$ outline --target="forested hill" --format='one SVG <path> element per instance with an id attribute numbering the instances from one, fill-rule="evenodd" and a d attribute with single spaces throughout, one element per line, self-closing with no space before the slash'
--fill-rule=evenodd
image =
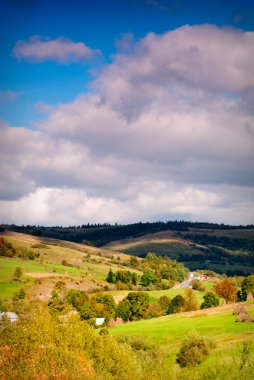
<path id="1" fill-rule="evenodd" d="M 232 226 L 221 224 L 198 223 L 179 221 L 170 221 L 168 222 L 144 223 L 138 223 L 126 225 L 114 225 L 104 224 L 63 227 L 22 226 L 10 225 L 2 225 L 1 228 L 8 230 L 30 234 L 37 236 L 46 237 L 93 245 L 100 247 L 104 246 L 118 252 L 123 252 L 132 255 L 142 257 L 146 257 L 148 252 L 152 252 L 159 256 L 166 256 L 182 263 L 191 270 L 202 269 L 209 269 L 219 273 L 225 273 L 229 275 L 248 275 L 254 273 L 254 226 Z"/>
<path id="2" fill-rule="evenodd" d="M 84 241 L 89 242 L 97 247 L 103 246 L 113 241 L 134 238 L 153 233 L 169 230 L 177 233 L 199 230 L 197 231 L 203 230 L 204 234 L 208 231 L 219 230 L 223 231 L 232 230 L 249 230 L 254 229 L 254 225 L 242 226 L 233 226 L 220 224 L 193 222 L 179 221 L 166 221 L 168 222 L 139 223 L 123 225 L 97 224 L 89 224 L 85 225 L 64 227 L 58 226 L 52 227 L 36 226 L 26 225 L 28 226 L 6 225 L 2 224 L 0 228 L 17 232 L 27 233 L 32 235 L 67 240 L 80 243 Z"/>

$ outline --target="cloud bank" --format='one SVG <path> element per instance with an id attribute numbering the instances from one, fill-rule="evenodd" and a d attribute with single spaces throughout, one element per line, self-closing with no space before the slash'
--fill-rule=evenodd
<path id="1" fill-rule="evenodd" d="M 93 59 L 101 55 L 100 51 L 95 49 L 91 49 L 82 42 L 74 42 L 70 39 L 62 37 L 52 40 L 38 36 L 32 36 L 26 41 L 18 41 L 15 46 L 13 50 L 13 55 L 19 60 L 27 60 L 32 62 L 36 62 L 55 61 L 61 64 L 64 64 L 77 62 L 81 62 Z"/>
<path id="2" fill-rule="evenodd" d="M 36 130 L 11 127 L 4 122 L 1 126 L 1 172 L 5 173 L 0 189 L 0 204 L 2 221 L 21 223 L 62 224 L 76 224 L 90 222 L 131 222 L 143 220 L 187 219 L 240 224 L 253 223 L 254 207 L 254 106 L 254 33 L 231 29 L 221 29 L 211 25 L 198 26 L 187 26 L 159 35 L 151 33 L 137 43 L 132 42 L 126 53 L 120 52 L 114 56 L 112 64 L 106 66 L 93 83 L 93 93 L 82 94 L 72 103 L 49 107 L 47 118 L 36 125 Z"/>

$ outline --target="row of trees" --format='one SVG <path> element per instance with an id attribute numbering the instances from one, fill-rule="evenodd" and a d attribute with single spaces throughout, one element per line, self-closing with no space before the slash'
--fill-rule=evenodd
<path id="1" fill-rule="evenodd" d="M 137 273 L 126 270 L 117 271 L 115 274 L 110 268 L 106 278 L 106 281 L 113 284 L 121 283 L 126 284 L 137 285 L 139 281 L 139 277 L 137 274 Z"/>
<path id="2" fill-rule="evenodd" d="M 184 265 L 180 263 L 165 256 L 158 256 L 151 252 L 149 252 L 143 262 L 143 266 L 150 269 L 154 270 L 156 277 L 160 280 L 164 279 L 165 280 L 175 281 L 182 282 L 186 277 L 189 271 Z"/>
<path id="3" fill-rule="evenodd" d="M 74 309 L 79 313 L 81 319 L 89 321 L 93 325 L 96 318 L 103 317 L 105 318 L 105 324 L 107 324 L 111 318 L 121 317 L 124 321 L 131 320 L 136 320 L 142 318 L 149 305 L 149 297 L 148 293 L 142 292 L 132 292 L 116 306 L 116 304 L 112 295 L 103 293 L 95 293 L 90 299 L 86 292 L 81 290 L 67 290 L 63 282 L 59 281 L 55 286 L 52 292 L 50 300 L 48 304 L 53 313 L 61 314 L 65 314 Z"/>
<path id="4" fill-rule="evenodd" d="M 115 319 L 118 317 L 125 321 L 131 321 L 138 320 L 142 318 L 151 318 L 183 311 L 197 310 L 199 308 L 197 299 L 192 289 L 186 289 L 184 298 L 180 294 L 171 300 L 166 296 L 162 296 L 156 303 L 150 303 L 148 292 L 130 292 L 117 306 L 112 295 L 103 293 L 95 293 L 90 299 L 85 291 L 79 290 L 67 290 L 63 282 L 59 281 L 55 286 L 52 292 L 51 298 L 48 304 L 53 313 L 61 314 L 65 314 L 74 309 L 79 313 L 81 319 L 89 321 L 93 325 L 96 317 L 105 317 L 105 324 L 107 324 L 111 318 Z"/>
<path id="5" fill-rule="evenodd" d="M 57 313 L 65 314 L 72 311 L 74 308 L 79 314 L 81 319 L 89 321 L 92 324 L 94 324 L 95 318 L 104 317 L 106 323 L 112 318 L 116 318 L 116 306 L 113 296 L 107 294 L 97 293 L 90 298 L 86 292 L 82 290 L 73 290 L 75 289 L 68 290 L 63 282 L 59 281 L 55 286 L 51 294 L 51 298 L 49 301 L 48 305 L 53 313 Z"/>

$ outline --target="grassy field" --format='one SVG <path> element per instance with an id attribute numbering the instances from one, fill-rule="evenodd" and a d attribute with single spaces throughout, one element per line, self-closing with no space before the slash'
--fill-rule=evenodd
<path id="1" fill-rule="evenodd" d="M 12 298 L 15 293 L 17 293 L 22 286 L 22 284 L 18 283 L 11 283 L 7 284 L 3 283 L 0 283 L 0 296 L 4 298 L 4 299 L 8 299 Z"/>
<path id="2" fill-rule="evenodd" d="M 202 336 L 208 337 L 217 343 L 217 347 L 213 351 L 209 359 L 210 362 L 221 356 L 225 357 L 232 355 L 232 350 L 236 350 L 237 344 L 245 339 L 254 340 L 254 323 L 235 323 L 236 316 L 232 314 L 234 305 L 226 305 L 216 308 L 208 309 L 200 311 L 184 313 L 162 317 L 123 324 L 109 330 L 114 335 L 119 335 L 123 334 L 128 335 L 145 337 L 159 344 L 162 348 L 166 356 L 168 365 L 171 367 L 175 365 L 175 356 L 179 349 L 182 340 L 190 333 L 194 330 Z M 247 309 L 254 317 L 254 303 L 247 305 Z"/>
<path id="3" fill-rule="evenodd" d="M 47 293 L 49 295 L 55 282 L 60 278 L 65 282 L 67 287 L 72 287 L 80 284 L 81 289 L 85 290 L 108 284 L 104 281 L 110 267 L 115 271 L 119 270 L 126 269 L 125 263 L 129 260 L 129 256 L 127 255 L 80 244 L 39 237 L 11 232 L 7 232 L 0 234 L 16 248 L 25 248 L 39 254 L 39 257 L 34 260 L 23 260 L 17 257 L 11 258 L 0 256 L 0 289 L 2 298 L 11 298 L 15 292 L 17 292 L 21 286 L 27 288 L 32 295 Z M 22 267 L 23 274 L 20 282 L 14 281 L 13 276 L 16 267 Z M 40 279 L 41 286 L 32 286 L 38 283 Z M 63 265 L 63 260 L 67 261 L 67 265 Z M 138 271 L 132 270 L 138 273 Z"/>
<path id="4" fill-rule="evenodd" d="M 149 294 L 150 302 L 151 303 L 158 302 L 159 298 L 166 295 L 167 296 L 171 299 L 175 297 L 176 295 L 180 295 L 184 296 L 185 292 L 185 288 L 180 288 L 176 289 L 173 288 L 165 290 L 160 290 L 144 291 Z M 128 290 L 112 290 L 108 292 L 105 294 L 110 294 L 114 297 L 117 302 L 127 296 L 130 291 Z M 199 304 L 203 303 L 203 296 L 205 293 L 198 291 L 193 290 L 197 298 Z"/>

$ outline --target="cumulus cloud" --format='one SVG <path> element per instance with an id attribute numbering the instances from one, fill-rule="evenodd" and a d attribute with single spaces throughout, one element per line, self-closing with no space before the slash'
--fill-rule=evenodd
<path id="1" fill-rule="evenodd" d="M 25 223 L 64 224 L 75 224 L 89 222 L 127 222 L 176 218 L 231 223 L 253 223 L 254 200 L 254 115 L 253 111 L 254 77 L 254 33 L 206 25 L 202 26 L 187 26 L 160 35 L 150 34 L 138 42 L 128 41 L 128 49 L 123 50 L 114 57 L 113 63 L 105 67 L 93 83 L 94 93 L 81 95 L 71 103 L 47 108 L 47 118 L 36 124 L 36 130 L 11 127 L 5 124 L 0 128 L 2 149 L 1 163 L 5 178 L 0 188 L 2 217 L 6 221 Z"/>
<path id="2" fill-rule="evenodd" d="M 62 37 L 53 40 L 39 36 L 32 36 L 26 41 L 18 41 L 15 46 L 13 50 L 13 54 L 16 58 L 20 60 L 22 59 L 34 62 L 55 61 L 61 64 L 64 64 L 76 62 L 81 62 L 88 61 L 102 55 L 100 51 L 89 47 L 82 42 L 74 42 L 70 39 Z"/>
<path id="3" fill-rule="evenodd" d="M 205 92 L 227 94 L 242 95 L 246 92 L 253 92 L 254 86 L 254 32 L 244 32 L 234 29 L 221 29 L 212 25 L 199 26 L 185 26 L 161 35 L 151 33 L 134 46 L 130 54 L 118 54 L 115 58 L 115 62 L 106 69 L 104 75 L 98 79 L 97 85 L 107 101 L 111 100 L 112 104 L 118 107 L 127 114 L 152 100 L 163 92 L 171 93 L 181 99 L 187 96 L 188 102 L 197 100 Z"/>
<path id="4" fill-rule="evenodd" d="M 231 224 L 236 223 L 244 224 L 253 222 L 252 216 L 254 211 L 253 203 L 254 189 L 234 187 L 234 196 L 232 196 L 232 187 L 218 187 L 209 189 L 187 186 L 176 186 L 171 183 L 154 182 L 151 184 L 143 182 L 144 187 L 133 197 L 122 200 L 105 196 L 89 196 L 85 190 L 70 188 L 66 189 L 54 188 L 39 188 L 34 192 L 18 200 L 11 202 L 0 200 L 1 214 L 1 221 L 22 224 L 61 225 L 71 225 L 87 223 L 108 222 L 112 223 L 116 222 L 123 223 L 144 220 L 166 220 L 175 219 L 220 221 Z"/>

